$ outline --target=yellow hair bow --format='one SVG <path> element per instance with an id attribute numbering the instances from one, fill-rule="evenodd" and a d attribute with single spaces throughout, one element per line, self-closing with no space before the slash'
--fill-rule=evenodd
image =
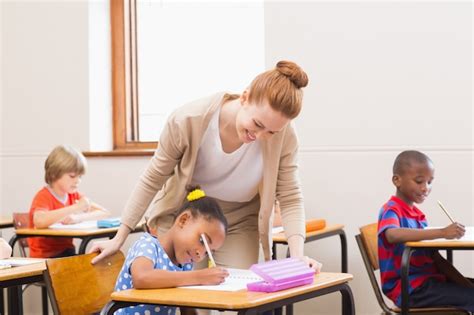
<path id="1" fill-rule="evenodd" d="M 196 189 L 192 191 L 187 195 L 187 200 L 190 201 L 198 200 L 199 199 L 206 196 L 204 191 L 200 189 Z"/>

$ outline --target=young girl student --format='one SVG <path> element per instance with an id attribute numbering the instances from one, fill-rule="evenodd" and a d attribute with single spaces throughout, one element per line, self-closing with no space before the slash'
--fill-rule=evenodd
<path id="1" fill-rule="evenodd" d="M 81 181 L 81 177 L 85 174 L 87 165 L 85 157 L 78 151 L 72 147 L 60 145 L 53 149 L 45 161 L 45 180 L 47 185 L 40 190 L 33 199 L 29 213 L 29 222 L 30 228 L 46 228 L 55 223 L 71 224 L 81 222 L 87 220 L 95 220 L 108 216 L 109 212 L 101 206 L 93 202 L 77 191 L 79 185 Z M 72 238 L 58 238 L 34 237 L 28 239 L 31 257 L 38 257 L 49 258 L 71 256 L 75 254 L 75 249 L 73 243 Z"/>
<path id="2" fill-rule="evenodd" d="M 190 285 L 209 285 L 222 283 L 228 275 L 227 271 L 220 267 L 214 267 L 198 270 L 193 270 L 193 264 L 201 261 L 208 256 L 206 246 L 212 251 L 221 247 L 225 240 L 227 229 L 227 221 L 217 202 L 213 198 L 205 196 L 205 192 L 197 187 L 188 188 L 187 200 L 175 214 L 175 218 L 172 226 L 167 232 L 156 235 L 156 230 L 144 234 L 129 250 L 123 267 L 118 277 L 115 287 L 115 291 L 124 290 L 134 288 L 139 289 L 162 288 Z M 177 308 L 152 305 L 140 305 L 133 307 L 125 308 L 118 311 L 114 314 L 159 314 L 174 315 Z M 194 310 L 181 308 L 181 314 L 194 314 Z"/>

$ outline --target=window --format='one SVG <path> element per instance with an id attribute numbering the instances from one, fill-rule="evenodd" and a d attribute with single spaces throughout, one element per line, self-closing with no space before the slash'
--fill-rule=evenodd
<path id="1" fill-rule="evenodd" d="M 111 0 L 112 45 L 114 128 L 114 148 L 118 150 L 141 149 L 154 149 L 167 117 L 174 109 L 192 100 L 220 91 L 240 93 L 258 73 L 264 70 L 264 35 L 263 0 L 239 3 L 216 1 L 197 2 L 134 0 Z"/>

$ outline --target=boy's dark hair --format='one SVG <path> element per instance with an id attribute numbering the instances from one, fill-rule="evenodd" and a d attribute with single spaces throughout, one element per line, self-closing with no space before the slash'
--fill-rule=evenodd
<path id="1" fill-rule="evenodd" d="M 228 224 L 227 220 L 222 211 L 220 207 L 213 197 L 204 196 L 192 201 L 186 200 L 186 201 L 179 210 L 175 212 L 174 217 L 174 221 L 182 213 L 187 210 L 189 210 L 193 216 L 203 216 L 207 220 L 215 219 L 219 221 L 224 225 L 227 234 Z M 198 185 L 194 186 L 188 185 L 186 188 L 188 194 L 193 191 L 201 188 Z"/>
<path id="2" fill-rule="evenodd" d="M 423 163 L 432 163 L 431 159 L 426 155 L 420 151 L 412 150 L 408 150 L 400 153 L 396 158 L 393 167 L 393 175 L 397 174 L 401 175 L 410 167 L 411 167 L 413 162 L 422 164 Z"/>

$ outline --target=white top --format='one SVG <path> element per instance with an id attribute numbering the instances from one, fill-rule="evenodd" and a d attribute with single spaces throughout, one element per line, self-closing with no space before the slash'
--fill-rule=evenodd
<path id="1" fill-rule="evenodd" d="M 192 180 L 193 185 L 200 185 L 207 195 L 224 201 L 243 202 L 250 201 L 258 192 L 258 187 L 262 178 L 263 168 L 263 162 L 260 142 L 256 141 L 246 144 L 244 144 L 232 153 L 227 153 L 223 151 L 219 130 L 219 120 L 220 108 L 214 114 L 204 135 L 199 150 Z"/>

